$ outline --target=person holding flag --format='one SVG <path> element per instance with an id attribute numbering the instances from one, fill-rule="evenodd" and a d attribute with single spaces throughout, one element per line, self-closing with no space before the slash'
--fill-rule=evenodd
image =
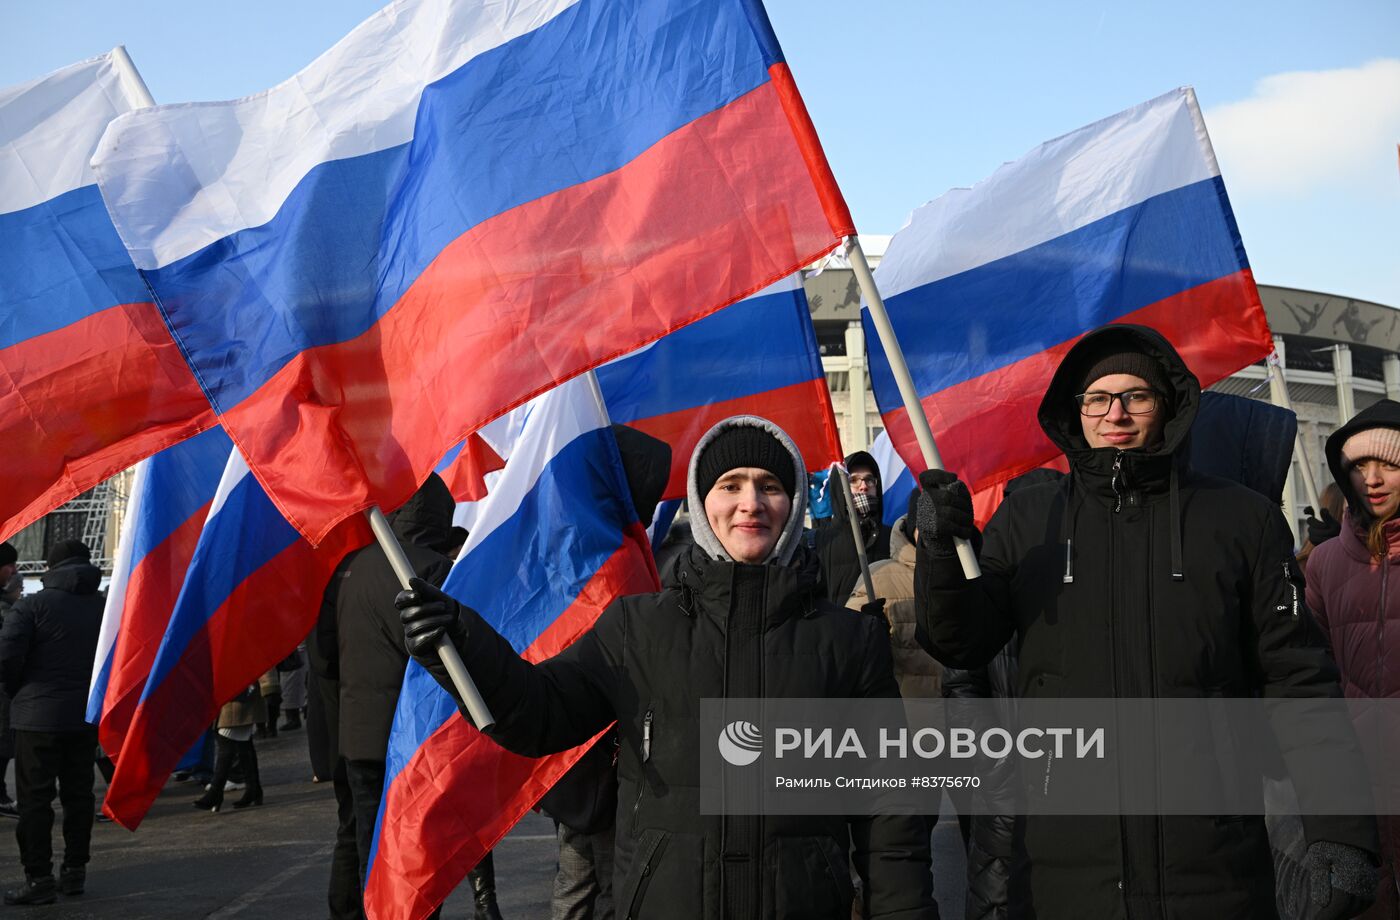
<path id="1" fill-rule="evenodd" d="M 883 623 L 825 601 L 816 562 L 802 542 L 806 473 L 799 451 L 783 431 L 763 418 L 738 416 L 721 421 L 699 440 L 688 467 L 688 491 L 696 544 L 676 565 L 676 584 L 659 593 L 622 597 L 608 606 L 592 629 L 556 657 L 528 664 L 476 612 L 419 579 L 397 598 L 410 654 L 455 696 L 434 648 L 444 635 L 455 645 L 497 719 L 489 737 L 519 755 L 538 756 L 578 746 L 616 722 L 619 736 L 619 807 L 631 815 L 617 826 L 614 893 L 619 914 L 638 918 L 746 918 L 764 915 L 797 918 L 849 916 L 852 897 L 847 857 L 853 841 L 855 865 L 865 883 L 864 916 L 934 919 L 939 915 L 932 898 L 928 839 L 921 819 L 907 816 L 802 816 L 764 819 L 701 815 L 695 773 L 699 758 L 696 707 L 701 697 L 898 697 Z M 815 863 L 798 850 L 816 842 L 825 857 Z M 796 661 L 834 660 L 831 668 L 803 668 Z"/>
<path id="2" fill-rule="evenodd" d="M 952 540 L 976 538 L 969 489 L 952 473 L 934 469 L 920 475 L 915 596 L 920 642 L 947 668 L 977 668 L 989 662 L 1014 636 L 1019 657 L 1015 695 L 1024 699 L 1202 697 L 1339 698 L 1338 674 L 1313 619 L 1301 605 L 1303 590 L 1288 528 L 1276 504 L 1246 486 L 1196 473 L 1186 463 L 1186 445 L 1201 401 L 1200 382 L 1167 339 L 1149 327 L 1113 323 L 1090 332 L 1068 350 L 1039 405 L 1039 425 L 1070 462 L 1070 476 L 1010 493 L 984 529 L 980 579 L 965 579 Z M 1136 915 L 1137 908 L 1166 916 L 1276 918 L 1271 852 L 1262 815 L 1220 819 L 1209 816 L 1141 814 L 1064 817 L 1030 814 L 1025 823 L 1032 907 L 1039 920 Z M 1374 899 L 1378 842 L 1373 817 L 1307 815 L 1303 819 L 1316 917 L 1351 918 Z M 1326 743 L 1331 756 L 1355 753 L 1357 741 L 1346 727 L 1321 733 L 1277 717 L 1271 726 L 1284 762 L 1293 770 Z M 1120 789 L 1153 788 L 1151 763 L 1119 772 Z M 1339 758 L 1335 782 L 1366 785 L 1364 771 Z"/>

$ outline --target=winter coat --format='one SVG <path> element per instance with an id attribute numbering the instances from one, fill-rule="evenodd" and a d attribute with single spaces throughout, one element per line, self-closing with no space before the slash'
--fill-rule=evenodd
<path id="1" fill-rule="evenodd" d="M 0 676 L 11 699 L 11 724 L 14 729 L 47 732 L 85 730 L 92 727 L 85 719 L 88 693 L 105 601 L 99 590 L 101 571 L 85 559 L 73 558 L 57 565 L 41 576 L 43 590 L 18 600 L 0 628 Z"/>
<path id="2" fill-rule="evenodd" d="M 927 648 L 946 666 L 972 668 L 986 663 L 1014 636 L 1018 657 L 1017 696 L 1031 698 L 1247 697 L 1255 694 L 1337 698 L 1337 674 L 1316 624 L 1305 608 L 1289 532 L 1278 508 L 1260 494 L 1232 482 L 1193 474 L 1183 459 L 1199 396 L 1199 383 L 1164 337 L 1142 326 L 1114 325 L 1092 332 L 1071 349 L 1054 375 L 1040 409 L 1040 426 L 1068 458 L 1072 474 L 1061 482 L 1019 490 L 1002 504 L 985 529 L 981 579 L 966 580 L 955 556 L 943 557 L 921 542 L 916 570 L 916 606 Z M 1025 838 L 1034 908 L 1040 920 L 1087 917 L 1275 917 L 1271 855 L 1262 817 L 1148 816 L 1027 817 Z M 1172 384 L 1172 411 L 1159 446 L 1146 449 L 1088 448 L 1074 398 L 1096 349 L 1119 343 L 1157 358 Z M 1375 822 L 1368 818 L 1311 816 L 1303 818 L 1309 842 L 1328 840 L 1376 851 Z M 1317 753 L 1315 748 L 1356 752 L 1356 740 L 1346 726 L 1320 742 L 1280 720 L 1272 729 L 1285 761 Z M 1119 787 L 1154 782 L 1150 773 L 1122 771 Z M 1366 782 L 1360 770 L 1340 782 Z"/>
<path id="3" fill-rule="evenodd" d="M 832 517 L 829 524 L 816 530 L 814 534 L 815 550 L 819 560 L 827 599 L 844 605 L 861 579 L 860 563 L 849 520 L 849 511 L 845 497 L 835 493 L 832 498 Z M 865 523 L 867 563 L 871 564 L 891 557 L 891 527 L 882 523 L 880 509 L 877 508 L 869 521 Z M 883 483 L 878 465 L 870 454 L 860 451 L 846 458 L 846 466 L 854 464 L 868 467 L 873 470 L 876 480 L 876 492 L 883 497 Z M 828 489 L 841 489 L 840 480 L 832 478 L 828 483 Z"/>
<path id="4" fill-rule="evenodd" d="M 921 819 L 899 816 L 857 818 L 800 816 L 726 817 L 699 813 L 699 701 L 706 697 L 896 697 L 888 640 L 881 622 L 822 600 L 815 561 L 804 548 L 790 565 L 755 566 L 710 560 L 695 546 L 679 565 L 680 587 L 620 599 L 609 606 L 592 629 L 561 654 L 538 665 L 527 664 L 485 622 L 468 610 L 469 636 L 461 656 L 498 721 L 490 736 L 504 747 L 526 756 L 540 756 L 579 745 L 616 719 L 620 741 L 614 896 L 619 915 L 643 919 L 849 918 L 853 894 L 847 857 L 854 831 L 855 858 L 874 900 L 867 917 L 933 918 L 927 836 Z M 722 891 L 745 900 L 723 902 Z M 429 667 L 444 682 L 441 668 Z"/>
<path id="5" fill-rule="evenodd" d="M 392 602 L 402 588 L 381 548 L 376 543 L 347 555 L 331 579 L 323 599 L 323 613 L 318 620 L 318 652 L 335 660 L 322 666 L 339 674 L 339 750 L 349 760 L 386 761 L 390 731 L 408 658 L 403 629 Z M 443 481 L 434 474 L 400 509 L 387 517 L 417 575 L 436 586 L 442 584 L 452 563 L 440 550 L 450 546 L 454 502 Z"/>
<path id="6" fill-rule="evenodd" d="M 904 518 L 900 517 L 892 529 L 890 541 L 891 558 L 871 565 L 871 578 L 877 597 L 885 599 L 884 613 L 888 624 L 893 665 L 901 696 L 906 699 L 936 699 L 941 697 L 942 666 L 925 651 L 916 639 L 916 619 L 914 609 L 914 574 L 916 549 L 901 529 Z M 846 604 L 849 609 L 858 611 L 869 601 L 863 579 L 858 579 L 855 589 Z"/>
<path id="7" fill-rule="evenodd" d="M 227 703 L 221 708 L 216 724 L 216 729 L 233 728 L 253 725 L 267 721 L 268 714 L 264 696 L 256 685 L 250 685 L 242 694 Z"/>

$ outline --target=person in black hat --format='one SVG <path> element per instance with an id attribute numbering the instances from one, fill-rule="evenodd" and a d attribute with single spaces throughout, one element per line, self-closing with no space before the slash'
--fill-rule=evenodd
<path id="1" fill-rule="evenodd" d="M 815 551 L 820 561 L 827 598 L 844 604 L 860 582 L 861 572 L 858 552 L 849 522 L 850 516 L 845 496 L 838 493 L 832 496 L 832 524 L 817 530 L 815 537 Z M 891 558 L 891 527 L 883 522 L 883 485 L 879 467 L 873 456 L 865 451 L 858 451 L 845 458 L 855 510 L 869 565 Z M 839 478 L 828 479 L 828 489 L 841 489 Z"/>
<path id="2" fill-rule="evenodd" d="M 91 563 L 88 547 L 77 539 L 56 543 L 47 554 L 48 570 L 41 576 L 43 590 L 18 601 L 0 629 L 0 678 L 11 697 L 11 722 L 16 734 L 15 773 L 19 816 L 16 832 L 26 879 L 23 885 L 5 894 L 6 904 L 41 904 L 54 902 L 58 894 L 75 895 L 83 893 L 96 800 L 93 789 L 97 731 L 85 718 L 88 692 L 105 600 L 98 590 L 102 573 Z M 56 791 L 63 808 L 64 856 L 58 881 L 53 877 L 52 848 L 53 800 Z"/>
<path id="3" fill-rule="evenodd" d="M 970 494 L 953 473 L 935 470 L 920 475 L 915 601 L 921 643 L 948 668 L 979 668 L 1013 639 L 1018 657 L 1014 696 L 1022 699 L 1197 697 L 1339 698 L 1338 671 L 1306 606 L 1289 530 L 1275 502 L 1248 487 L 1191 471 L 1184 449 L 1200 402 L 1200 383 L 1167 339 L 1148 327 L 1114 323 L 1089 333 L 1069 350 L 1050 382 L 1038 413 L 1042 429 L 1069 461 L 1069 476 L 1009 493 L 982 533 L 981 578 L 965 579 L 953 541 L 976 538 Z M 1193 816 L 1145 814 L 1067 817 L 1031 814 L 1024 823 L 1031 906 L 1039 920 L 1134 915 L 1253 918 L 1277 917 L 1271 853 L 1262 814 L 1223 821 Z M 1352 917 L 1374 899 L 1377 831 L 1370 816 L 1304 816 L 1315 917 Z M 1271 729 L 1289 768 L 1319 756 L 1337 764 L 1335 782 L 1344 787 L 1368 783 L 1356 757 L 1357 743 L 1349 725 L 1303 726 L 1276 718 Z M 1114 775 L 1120 790 L 1155 788 L 1154 764 L 1135 763 Z"/>
<path id="4" fill-rule="evenodd" d="M 883 620 L 842 609 L 823 598 L 817 565 L 802 539 L 807 473 L 795 444 L 781 429 L 761 417 L 741 416 L 723 420 L 702 437 L 690 459 L 688 489 L 695 544 L 675 562 L 675 583 L 659 593 L 619 598 L 569 649 L 539 664 L 526 663 L 477 613 L 419 580 L 397 598 L 410 652 L 450 693 L 456 693 L 433 649 L 442 636 L 450 637 L 498 721 L 488 734 L 503 747 L 529 757 L 579 746 L 616 721 L 618 736 L 618 809 L 613 888 L 618 914 L 639 918 L 802 918 L 851 916 L 850 851 L 864 877 L 864 917 L 932 920 L 939 915 L 932 899 L 928 839 L 922 820 L 911 816 L 702 816 L 695 774 L 699 758 L 699 699 L 769 696 L 775 686 L 791 697 L 898 697 Z"/>

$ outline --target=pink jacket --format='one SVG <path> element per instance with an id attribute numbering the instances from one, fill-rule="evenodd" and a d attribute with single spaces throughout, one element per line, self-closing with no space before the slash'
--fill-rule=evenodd
<path id="1" fill-rule="evenodd" d="M 1306 573 L 1306 601 L 1328 638 L 1341 675 L 1342 687 L 1347 698 L 1400 698 L 1400 518 L 1386 523 L 1387 555 L 1383 563 L 1372 559 L 1365 545 L 1365 530 L 1357 526 L 1349 509 L 1344 515 L 1341 535 L 1318 546 L 1309 557 Z"/>

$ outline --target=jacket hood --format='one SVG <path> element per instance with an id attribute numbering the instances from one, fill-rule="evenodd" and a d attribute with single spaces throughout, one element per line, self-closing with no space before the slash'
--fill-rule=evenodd
<path id="1" fill-rule="evenodd" d="M 779 427 L 766 419 L 750 415 L 729 417 L 719 422 L 701 437 L 691 455 L 687 473 L 687 491 L 692 533 L 696 545 L 712 560 L 734 562 L 725 550 L 710 526 L 704 508 L 704 497 L 698 494 L 697 463 L 706 446 L 725 430 L 736 427 L 755 427 L 773 435 L 790 455 L 793 460 L 796 485 L 788 518 L 771 554 L 764 562 L 786 565 L 792 560 L 799 544 L 807 506 L 807 472 L 799 450 L 790 437 Z"/>
<path id="2" fill-rule="evenodd" d="M 1360 520 L 1370 520 L 1370 513 L 1351 487 L 1349 473 L 1345 466 L 1342 456 L 1343 445 L 1352 435 L 1365 430 L 1379 427 L 1400 428 L 1400 402 L 1383 399 L 1359 413 L 1329 436 L 1325 444 L 1325 452 L 1329 469 L 1353 514 Z"/>
<path id="3" fill-rule="evenodd" d="M 1080 393 L 1083 378 L 1095 361 L 1108 351 L 1131 350 L 1145 353 L 1162 365 L 1172 390 L 1169 396 L 1171 415 L 1164 428 L 1162 443 L 1154 449 L 1125 451 L 1130 455 L 1150 456 L 1175 455 L 1185 443 L 1197 413 L 1201 392 L 1199 381 L 1165 337 L 1150 327 L 1128 324 L 1108 324 L 1088 333 L 1070 349 L 1054 374 L 1039 409 L 1038 419 L 1047 436 L 1073 463 L 1077 457 L 1081 462 L 1094 453 L 1115 454 L 1116 448 L 1090 448 L 1083 434 L 1079 413 L 1074 397 Z"/>
<path id="4" fill-rule="evenodd" d="M 455 508 L 455 502 L 446 484 L 436 473 L 432 473 L 413 495 L 399 508 L 386 516 L 394 532 L 402 541 L 446 554 L 455 544 L 452 529 L 452 519 Z"/>
<path id="5" fill-rule="evenodd" d="M 651 523 L 655 515 L 655 510 L 663 495 L 671 473 L 672 453 L 670 444 L 628 426 L 615 423 L 611 427 L 616 439 L 632 502 L 640 522 L 645 526 Z"/>
<path id="6" fill-rule="evenodd" d="M 62 561 L 39 577 L 45 589 L 53 589 L 79 595 L 91 595 L 97 593 L 101 580 L 101 571 L 86 559 L 80 558 L 72 558 Z"/>

